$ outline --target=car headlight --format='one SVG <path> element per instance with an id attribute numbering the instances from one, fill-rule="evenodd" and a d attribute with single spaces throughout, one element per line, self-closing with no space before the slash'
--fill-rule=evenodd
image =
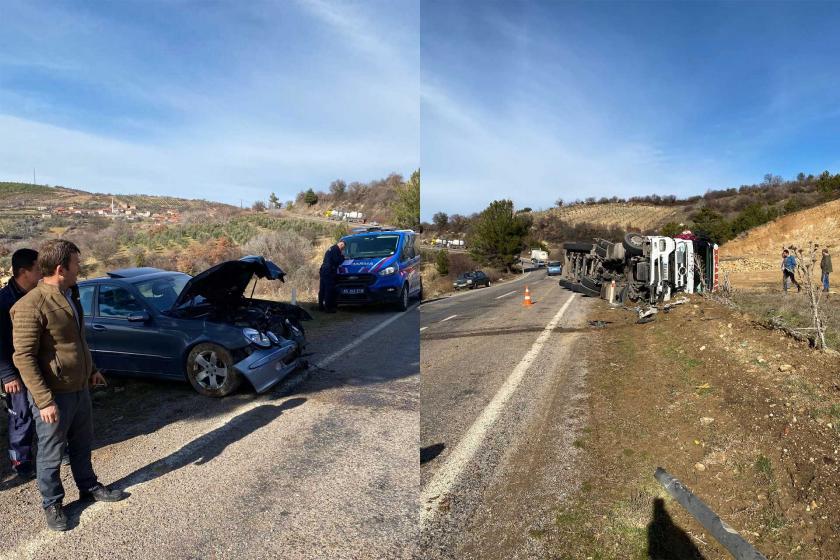
<path id="1" fill-rule="evenodd" d="M 265 334 L 260 332 L 255 329 L 251 328 L 244 328 L 242 332 L 247 341 L 256 345 L 263 348 L 267 348 L 271 346 L 271 340 Z"/>
<path id="2" fill-rule="evenodd" d="M 279 344 L 279 339 L 276 334 L 271 331 L 267 331 L 266 334 L 269 340 L 274 344 Z"/>
<path id="3" fill-rule="evenodd" d="M 474 282 L 471 280 L 467 280 L 466 284 L 467 282 L 467 284 L 471 284 Z"/>
<path id="4" fill-rule="evenodd" d="M 380 276 L 384 276 L 393 275 L 396 271 L 396 267 L 392 266 L 390 266 L 378 272 Z"/>

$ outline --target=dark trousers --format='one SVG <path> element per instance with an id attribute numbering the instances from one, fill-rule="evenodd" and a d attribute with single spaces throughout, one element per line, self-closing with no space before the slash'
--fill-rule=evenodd
<path id="1" fill-rule="evenodd" d="M 788 280 L 796 286 L 797 290 L 801 290 L 800 284 L 796 281 L 795 276 L 793 271 L 786 269 L 783 272 L 783 287 L 786 292 L 788 288 Z"/>
<path id="2" fill-rule="evenodd" d="M 12 467 L 16 470 L 21 471 L 31 469 L 33 460 L 33 440 L 35 433 L 35 427 L 28 399 L 28 392 L 25 388 L 19 392 L 6 394 L 6 405 L 9 416 L 8 430 L 9 440 L 9 454 Z"/>
<path id="3" fill-rule="evenodd" d="M 87 491 L 99 485 L 91 463 L 91 451 L 93 436 L 92 408 L 88 388 L 78 392 L 53 394 L 59 413 L 59 421 L 55 423 L 46 423 L 41 419 L 39 410 L 30 397 L 31 410 L 34 417 L 38 439 L 38 449 L 36 465 L 38 487 L 42 495 L 44 508 L 63 500 L 65 494 L 60 476 L 60 467 L 63 454 L 69 443 L 68 452 L 72 474 L 79 491 Z"/>
<path id="4" fill-rule="evenodd" d="M 334 309 L 336 308 L 336 279 L 335 275 L 322 272 L 320 274 L 319 297 L 318 295 L 319 308 Z"/>

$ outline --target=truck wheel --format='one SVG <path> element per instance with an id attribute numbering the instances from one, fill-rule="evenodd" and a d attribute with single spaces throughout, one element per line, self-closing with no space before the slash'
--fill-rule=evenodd
<path id="1" fill-rule="evenodd" d="M 571 252 L 580 252 L 589 253 L 594 245 L 593 243 L 581 242 L 567 242 L 563 244 L 563 250 Z"/>
<path id="2" fill-rule="evenodd" d="M 601 290 L 601 284 L 591 278 L 587 277 L 582 277 L 580 283 L 581 285 L 586 291 L 582 293 L 586 293 L 590 295 L 594 293 L 600 296 Z"/>
<path id="3" fill-rule="evenodd" d="M 644 236 L 639 233 L 633 232 L 626 234 L 623 241 L 623 245 L 627 254 L 631 256 L 637 256 L 642 255 L 644 240 Z"/>
<path id="4" fill-rule="evenodd" d="M 203 343 L 195 346 L 188 355 L 186 365 L 187 378 L 195 390 L 202 395 L 212 397 L 224 397 L 235 391 L 241 383 L 241 378 L 235 370 L 232 356 L 227 349 L 219 345 L 211 343 Z"/>

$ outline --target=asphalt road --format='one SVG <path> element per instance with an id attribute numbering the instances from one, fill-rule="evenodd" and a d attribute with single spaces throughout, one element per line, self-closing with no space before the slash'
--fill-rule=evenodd
<path id="1" fill-rule="evenodd" d="M 558 287 L 557 278 L 549 278 L 540 269 L 515 280 L 421 305 L 421 549 L 423 558 L 538 558 L 545 555 L 536 536 L 553 518 L 553 512 L 566 493 L 575 487 L 575 461 L 578 451 L 573 443 L 585 422 L 585 370 L 576 358 L 585 346 L 586 312 L 592 301 Z M 524 286 L 529 287 L 534 306 L 523 307 Z"/>
<path id="2" fill-rule="evenodd" d="M 116 504 L 81 505 L 67 468 L 64 474 L 71 531 L 55 534 L 46 528 L 35 483 L 0 490 L 0 525 L 2 532 L 1 558 L 167 559 L 172 558 L 409 558 L 416 554 L 419 420 L 419 311 L 415 308 L 403 314 L 382 310 L 343 310 L 310 334 L 310 359 L 319 366 L 260 397 L 248 391 L 217 401 L 196 396 L 186 384 L 112 381 L 118 387 L 95 401 L 97 444 L 92 461 L 101 481 L 129 491 L 131 497 Z"/>

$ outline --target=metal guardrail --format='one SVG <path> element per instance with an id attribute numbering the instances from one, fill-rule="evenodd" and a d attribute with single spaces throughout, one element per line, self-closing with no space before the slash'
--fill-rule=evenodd
<path id="1" fill-rule="evenodd" d="M 759 552 L 736 531 L 725 522 L 707 505 L 690 491 L 684 484 L 660 467 L 655 470 L 654 477 L 674 499 L 678 502 L 737 560 L 767 560 L 767 558 Z"/>

